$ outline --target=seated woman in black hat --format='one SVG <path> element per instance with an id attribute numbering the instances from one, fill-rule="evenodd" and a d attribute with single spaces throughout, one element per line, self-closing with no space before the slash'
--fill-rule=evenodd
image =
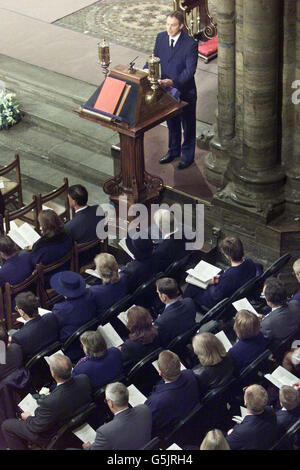
<path id="1" fill-rule="evenodd" d="M 56 318 L 59 328 L 59 338 L 62 343 L 80 327 L 96 316 L 96 305 L 90 290 L 86 286 L 85 281 L 81 275 L 70 271 L 63 271 L 52 276 L 50 282 L 51 287 L 59 294 L 64 296 L 65 300 L 54 305 L 52 311 Z M 79 341 L 70 346 L 66 353 L 72 361 L 84 356 Z"/>
<path id="2" fill-rule="evenodd" d="M 159 272 L 159 256 L 153 252 L 153 241 L 149 238 L 141 238 L 133 239 L 129 234 L 126 239 L 126 243 L 127 247 L 134 257 L 134 259 L 121 268 L 121 272 L 127 275 L 130 291 L 133 292 L 139 285 L 152 277 Z"/>

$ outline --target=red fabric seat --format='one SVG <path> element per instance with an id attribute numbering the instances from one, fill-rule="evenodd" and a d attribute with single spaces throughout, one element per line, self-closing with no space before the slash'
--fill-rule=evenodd
<path id="1" fill-rule="evenodd" d="M 216 53 L 218 48 L 218 40 L 217 36 L 209 40 L 202 44 L 199 44 L 198 47 L 198 51 L 200 54 L 205 56 L 208 57 L 211 55 Z"/>

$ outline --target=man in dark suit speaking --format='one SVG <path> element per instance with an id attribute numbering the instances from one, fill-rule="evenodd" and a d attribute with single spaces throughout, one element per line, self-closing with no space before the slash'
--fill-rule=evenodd
<path id="1" fill-rule="evenodd" d="M 176 11 L 167 15 L 166 26 L 167 31 L 158 33 L 154 49 L 154 55 L 160 58 L 161 64 L 161 78 L 160 85 L 164 88 L 175 88 L 179 90 L 181 100 L 185 101 L 189 104 L 184 108 L 182 113 L 166 121 L 169 131 L 169 146 L 168 153 L 159 160 L 161 164 L 168 163 L 181 155 L 181 160 L 176 168 L 180 169 L 184 169 L 191 165 L 194 160 L 196 137 L 196 106 L 197 92 L 194 77 L 196 70 L 198 57 L 197 42 L 183 31 L 184 23 L 184 18 L 182 12 Z M 181 126 L 182 126 L 184 137 L 184 141 L 181 145 Z"/>

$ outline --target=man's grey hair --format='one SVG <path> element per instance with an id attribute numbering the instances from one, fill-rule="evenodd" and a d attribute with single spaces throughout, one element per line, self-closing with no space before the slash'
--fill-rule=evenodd
<path id="1" fill-rule="evenodd" d="M 55 376 L 56 378 L 64 381 L 69 379 L 71 378 L 72 368 L 72 363 L 69 357 L 64 355 L 60 353 L 58 353 L 49 358 L 49 365 L 52 372 Z"/>
<path id="2" fill-rule="evenodd" d="M 162 233 L 171 233 L 177 228 L 178 224 L 176 217 L 175 217 L 173 212 L 168 210 L 169 209 L 158 209 L 154 214 L 153 216 L 155 224 L 157 225 Z"/>
<path id="3" fill-rule="evenodd" d="M 129 397 L 129 393 L 127 387 L 122 383 L 118 382 L 114 382 L 114 383 L 109 384 L 106 386 L 105 393 L 106 399 L 108 399 L 112 401 L 116 406 L 121 407 L 126 406 L 128 405 Z"/>

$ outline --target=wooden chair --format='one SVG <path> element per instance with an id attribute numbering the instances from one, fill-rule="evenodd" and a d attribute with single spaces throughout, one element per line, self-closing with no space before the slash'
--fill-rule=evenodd
<path id="1" fill-rule="evenodd" d="M 60 342 L 56 341 L 45 348 L 36 354 L 26 362 L 25 367 L 30 373 L 31 381 L 32 393 L 35 393 L 40 390 L 42 386 L 47 386 L 53 379 L 50 372 L 49 366 L 44 357 L 50 356 L 59 350 L 61 346 Z"/>
<path id="2" fill-rule="evenodd" d="M 69 268 L 64 268 L 61 270 L 69 270 L 74 271 L 73 249 L 71 249 L 65 256 L 54 262 L 47 265 L 38 264 L 36 267 L 39 273 L 40 279 L 40 299 L 42 307 L 46 309 L 51 309 L 54 303 L 62 300 L 63 296 L 59 295 L 52 289 L 47 287 L 45 280 L 45 275 L 50 273 L 54 273 L 62 267 L 67 263 L 69 263 Z"/>
<path id="3" fill-rule="evenodd" d="M 28 291 L 32 291 L 36 296 L 40 298 L 40 279 L 38 271 L 34 269 L 34 272 L 26 279 L 18 284 L 12 285 L 6 282 L 3 289 L 4 293 L 4 310 L 6 318 L 6 324 L 7 330 L 11 329 L 19 316 L 19 313 L 14 311 L 13 302 L 14 297 L 19 293 Z"/>
<path id="4" fill-rule="evenodd" d="M 98 248 L 98 253 L 103 252 L 108 252 L 108 239 L 102 240 L 98 238 L 87 242 L 80 243 L 74 242 L 74 268 L 77 273 L 84 275 L 86 278 L 85 270 L 89 268 L 94 268 L 94 263 L 93 259 L 90 263 L 80 266 L 80 254 L 86 253 L 93 248 Z"/>
<path id="5" fill-rule="evenodd" d="M 5 204 L 6 208 L 11 203 L 16 209 L 23 206 L 22 186 L 20 164 L 20 159 L 18 154 L 15 154 L 13 161 L 4 167 L 0 168 L 0 180 L 2 180 L 4 184 L 4 188 L 1 189 Z M 10 177 L 13 175 L 8 175 L 13 172 L 15 172 L 15 181 Z"/>
<path id="6" fill-rule="evenodd" d="M 158 359 L 159 354 L 163 351 L 163 348 L 159 347 L 143 358 L 132 367 L 126 375 L 126 385 L 134 384 L 141 392 L 147 396 L 151 393 L 153 386 L 159 381 L 160 377 L 152 362 Z"/>
<path id="7" fill-rule="evenodd" d="M 33 196 L 36 201 L 38 208 L 38 212 L 39 212 L 46 208 L 54 210 L 64 223 L 70 220 L 70 210 L 69 201 L 67 195 L 69 185 L 68 184 L 68 178 L 64 178 L 63 183 L 61 186 L 45 194 L 40 194 Z M 58 203 L 58 202 L 54 200 L 59 198 L 64 198 L 64 205 Z"/>
<path id="8" fill-rule="evenodd" d="M 85 423 L 86 423 L 87 419 L 97 408 L 95 403 L 91 402 L 84 406 L 68 421 L 59 428 L 56 433 L 51 439 L 49 443 L 45 446 L 45 450 L 64 450 L 66 445 L 64 442 L 63 442 L 72 431 L 72 430 L 76 429 Z"/>
<path id="9" fill-rule="evenodd" d="M 28 223 L 39 232 L 38 213 L 38 209 L 37 202 L 34 198 L 32 202 L 17 209 L 12 211 L 5 210 L 4 215 L 5 229 L 3 225 L 3 220 L 1 216 L 2 227 L 1 231 L 7 234 L 10 230 L 10 226 L 12 221 L 16 221 L 17 225 L 21 225 L 17 222 L 23 221 Z"/>

